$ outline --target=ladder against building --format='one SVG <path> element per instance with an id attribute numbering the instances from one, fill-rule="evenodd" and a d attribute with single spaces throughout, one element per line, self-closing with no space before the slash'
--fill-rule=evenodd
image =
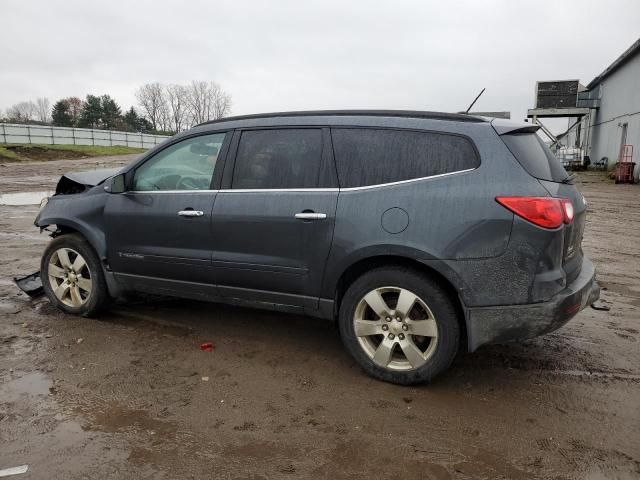
<path id="1" fill-rule="evenodd" d="M 621 146 L 619 162 L 616 163 L 615 178 L 615 183 L 634 183 L 634 169 L 636 164 L 633 161 L 633 155 L 634 147 L 630 144 L 625 144 Z"/>

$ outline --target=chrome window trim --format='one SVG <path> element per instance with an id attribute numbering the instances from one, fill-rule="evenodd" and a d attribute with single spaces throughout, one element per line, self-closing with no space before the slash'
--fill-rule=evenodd
<path id="1" fill-rule="evenodd" d="M 221 189 L 220 192 L 223 193 L 266 193 L 273 192 L 277 193 L 290 192 L 302 192 L 300 193 L 309 192 L 339 192 L 339 188 L 297 188 L 285 189 L 279 188 L 277 189 Z"/>
<path id="2" fill-rule="evenodd" d="M 288 189 L 284 188 L 272 189 L 230 189 L 208 190 L 163 190 L 141 191 L 129 191 L 124 193 L 144 194 L 157 193 L 165 194 L 166 193 L 265 193 L 272 192 L 276 193 L 289 192 L 346 192 L 380 188 L 418 182 L 420 181 L 434 179 L 470 172 L 478 168 L 471 168 L 462 170 L 440 174 L 386 183 L 356 187 L 338 188 L 292 188 Z"/>
<path id="3" fill-rule="evenodd" d="M 218 190 L 193 189 L 195 190 L 152 190 L 148 191 L 138 190 L 132 190 L 124 192 L 126 194 L 169 194 L 200 193 L 216 193 L 220 191 Z"/>
<path id="4" fill-rule="evenodd" d="M 440 178 L 469 172 L 477 169 L 477 167 L 457 171 L 416 178 L 392 182 L 380 184 L 370 185 L 365 186 L 353 187 L 340 188 L 340 191 L 355 191 L 368 189 L 385 187 L 417 182 L 436 178 Z"/>

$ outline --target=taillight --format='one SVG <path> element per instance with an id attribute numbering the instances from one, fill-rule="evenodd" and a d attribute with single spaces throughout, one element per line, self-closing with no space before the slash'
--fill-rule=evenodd
<path id="1" fill-rule="evenodd" d="M 574 216 L 574 208 L 572 203 L 571 200 L 564 198 L 566 199 L 561 199 L 564 211 L 564 224 L 568 224 L 573 220 Z"/>
<path id="2" fill-rule="evenodd" d="M 574 213 L 573 206 L 570 200 L 565 198 L 537 197 L 496 197 L 496 201 L 514 213 L 528 221 L 543 228 L 554 229 L 560 227 L 563 223 L 568 224 L 572 221 Z"/>

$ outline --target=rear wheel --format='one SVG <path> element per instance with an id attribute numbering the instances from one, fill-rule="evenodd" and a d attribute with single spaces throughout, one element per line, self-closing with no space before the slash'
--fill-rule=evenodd
<path id="1" fill-rule="evenodd" d="M 339 317 L 341 336 L 348 350 L 365 371 L 374 377 L 386 381 L 405 385 L 426 382 L 448 368 L 457 353 L 460 335 L 460 331 L 456 311 L 450 297 L 431 278 L 415 270 L 403 267 L 381 267 L 370 271 L 358 278 L 348 289 L 341 304 Z"/>
<path id="2" fill-rule="evenodd" d="M 41 263 L 41 279 L 45 292 L 52 303 L 65 312 L 86 316 L 96 313 L 108 301 L 108 293 L 100 262 L 91 245 L 79 234 L 69 234 L 57 237 L 50 242 L 43 255 Z"/>

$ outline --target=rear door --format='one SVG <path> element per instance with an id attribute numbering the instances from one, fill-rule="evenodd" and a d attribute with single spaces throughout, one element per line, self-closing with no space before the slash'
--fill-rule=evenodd
<path id="1" fill-rule="evenodd" d="M 232 134 L 216 133 L 191 137 L 171 145 L 155 154 L 135 170 L 129 191 L 109 196 L 105 209 L 106 230 L 109 262 L 113 271 L 138 284 L 145 281 L 158 284 L 151 279 L 158 279 L 187 282 L 212 283 L 211 260 L 211 216 L 216 193 L 212 186 L 215 175 L 221 173 L 222 163 L 218 161 Z"/>
<path id="2" fill-rule="evenodd" d="M 213 209 L 212 224 L 213 265 L 220 295 L 241 300 L 316 308 L 325 265 L 332 239 L 338 191 L 328 129 L 316 128 L 272 128 L 236 131 L 229 157 L 235 158 L 225 169 L 224 188 L 220 190 Z"/>

